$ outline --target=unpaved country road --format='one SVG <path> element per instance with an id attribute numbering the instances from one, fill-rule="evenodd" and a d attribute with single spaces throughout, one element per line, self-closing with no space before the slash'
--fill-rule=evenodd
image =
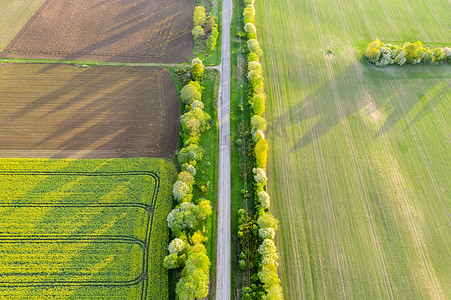
<path id="1" fill-rule="evenodd" d="M 219 156 L 218 185 L 218 221 L 217 244 L 217 269 L 216 300 L 231 300 L 231 179 L 230 156 L 230 65 L 230 32 L 232 12 L 232 0 L 223 0 L 222 15 L 222 55 L 220 68 L 221 72 L 218 113 L 220 141 Z"/>

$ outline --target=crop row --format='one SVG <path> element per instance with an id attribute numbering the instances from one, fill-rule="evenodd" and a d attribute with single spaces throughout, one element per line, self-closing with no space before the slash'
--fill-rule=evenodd
<path id="1" fill-rule="evenodd" d="M 254 186 L 254 200 L 256 212 L 253 216 L 243 209 L 239 209 L 239 227 L 238 236 L 240 240 L 241 251 L 239 264 L 242 270 L 249 269 L 252 282 L 251 286 L 242 288 L 241 299 L 269 299 L 273 300 L 284 299 L 277 272 L 278 262 L 278 255 L 274 240 L 275 234 L 278 228 L 278 222 L 270 211 L 270 197 L 267 191 L 267 180 L 266 169 L 268 154 L 268 142 L 265 137 L 266 123 L 264 117 L 266 102 L 266 96 L 264 85 L 263 70 L 259 60 L 263 53 L 257 38 L 257 29 L 255 25 L 255 11 L 254 0 L 244 0 L 245 6 L 243 13 L 244 24 L 244 31 L 246 32 L 248 56 L 247 58 L 248 100 L 251 111 L 251 128 L 252 140 L 249 148 L 252 153 L 253 160 Z"/>

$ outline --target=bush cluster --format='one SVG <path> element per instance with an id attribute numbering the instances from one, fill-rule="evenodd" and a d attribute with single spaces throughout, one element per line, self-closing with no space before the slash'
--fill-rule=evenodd
<path id="1" fill-rule="evenodd" d="M 406 63 L 410 64 L 429 63 L 451 63 L 451 48 L 446 47 L 444 48 L 437 48 L 431 49 L 423 46 L 420 41 L 413 43 L 406 42 L 403 46 L 382 43 L 379 39 L 377 39 L 369 44 L 364 54 L 364 55 L 369 61 L 377 66 L 385 66 L 394 64 L 401 65 Z"/>
<path id="2" fill-rule="evenodd" d="M 183 268 L 180 279 L 176 287 L 176 292 L 178 299 L 201 299 L 208 295 L 210 261 L 203 243 L 208 239 L 204 235 L 205 231 L 204 222 L 212 213 L 212 208 L 209 200 L 200 198 L 193 201 L 193 188 L 197 171 L 196 167 L 198 162 L 202 159 L 204 152 L 203 148 L 198 144 L 202 133 L 210 128 L 211 117 L 204 110 L 204 105 L 202 101 L 202 89 L 200 81 L 203 77 L 204 70 L 202 61 L 196 58 L 192 61 L 191 74 L 193 79 L 181 89 L 180 96 L 181 100 L 185 105 L 185 112 L 181 117 L 181 136 L 184 147 L 179 151 L 177 158 L 181 171 L 173 187 L 173 197 L 178 203 L 167 217 L 168 226 L 171 230 L 173 238 L 168 247 L 169 254 L 165 257 L 163 265 L 168 269 Z M 201 19 L 202 15 L 198 13 L 197 18 Z"/>
<path id="3" fill-rule="evenodd" d="M 265 138 L 265 132 L 267 125 L 264 117 L 266 97 L 262 67 L 259 60 L 263 53 L 257 38 L 257 30 L 255 24 L 255 13 L 254 0 L 244 0 L 246 6 L 243 13 L 244 21 L 244 31 L 246 32 L 248 56 L 247 65 L 247 76 L 249 89 L 248 96 L 248 102 L 252 113 L 250 122 L 252 138 L 251 148 L 254 159 L 254 190 L 256 210 L 256 214 L 252 217 L 246 214 L 244 210 L 239 210 L 239 229 L 238 234 L 242 250 L 239 263 L 241 268 L 257 269 L 252 279 L 253 284 L 243 289 L 241 299 L 270 299 L 275 300 L 284 299 L 277 272 L 278 262 L 278 256 L 276 247 L 274 243 L 274 237 L 278 227 L 278 220 L 269 212 L 271 199 L 266 189 L 267 181 L 266 169 L 268 153 L 268 142 Z"/>
<path id="4" fill-rule="evenodd" d="M 201 6 L 196 6 L 194 12 L 193 20 L 194 26 L 192 30 L 192 34 L 195 39 L 204 39 L 208 34 L 208 38 L 206 38 L 206 45 L 209 50 L 212 51 L 215 49 L 218 37 L 219 36 L 218 25 L 214 16 L 206 12 L 205 7 Z"/>

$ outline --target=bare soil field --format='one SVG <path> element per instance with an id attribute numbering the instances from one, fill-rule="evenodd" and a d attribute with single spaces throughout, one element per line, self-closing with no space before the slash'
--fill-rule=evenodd
<path id="1" fill-rule="evenodd" d="M 75 1 L 53 0 L 47 0 L 5 48 L 0 57 L 56 59 L 75 59 L 105 61 L 136 62 L 158 62 L 175 63 L 188 62 L 193 48 L 193 41 L 191 31 L 194 0 L 135 0 L 131 1 L 115 0 L 106 1 L 102 0 L 79 0 Z M 12 2 L 17 0 L 6 0 Z"/>
<path id="2" fill-rule="evenodd" d="M 30 64 L 5 64 L 0 66 L 0 143 L 0 157 L 98 158 L 129 157 L 170 157 L 174 154 L 178 139 L 180 107 L 177 92 L 169 72 L 162 68 L 138 67 L 113 67 L 109 66 L 82 68 L 66 65 Z"/>

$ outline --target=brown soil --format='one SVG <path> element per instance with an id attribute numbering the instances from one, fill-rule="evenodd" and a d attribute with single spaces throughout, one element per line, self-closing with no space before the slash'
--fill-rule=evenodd
<path id="1" fill-rule="evenodd" d="M 25 64 L 5 64 L 0 66 L 0 157 L 31 157 L 76 158 L 141 157 L 172 157 L 175 151 L 178 138 L 180 109 L 178 97 L 173 81 L 168 71 L 162 68 L 138 67 L 113 67 L 109 66 L 82 68 L 67 65 Z"/>
<path id="2" fill-rule="evenodd" d="M 128 1 L 118 0 L 78 0 L 74 1 L 56 0 L 47 0 L 3 51 L 0 56 L 5 57 L 56 59 L 70 59 L 131 62 L 156 62 L 179 63 L 188 61 L 193 48 L 193 41 L 191 32 L 194 4 L 194 0 L 132 0 Z"/>

